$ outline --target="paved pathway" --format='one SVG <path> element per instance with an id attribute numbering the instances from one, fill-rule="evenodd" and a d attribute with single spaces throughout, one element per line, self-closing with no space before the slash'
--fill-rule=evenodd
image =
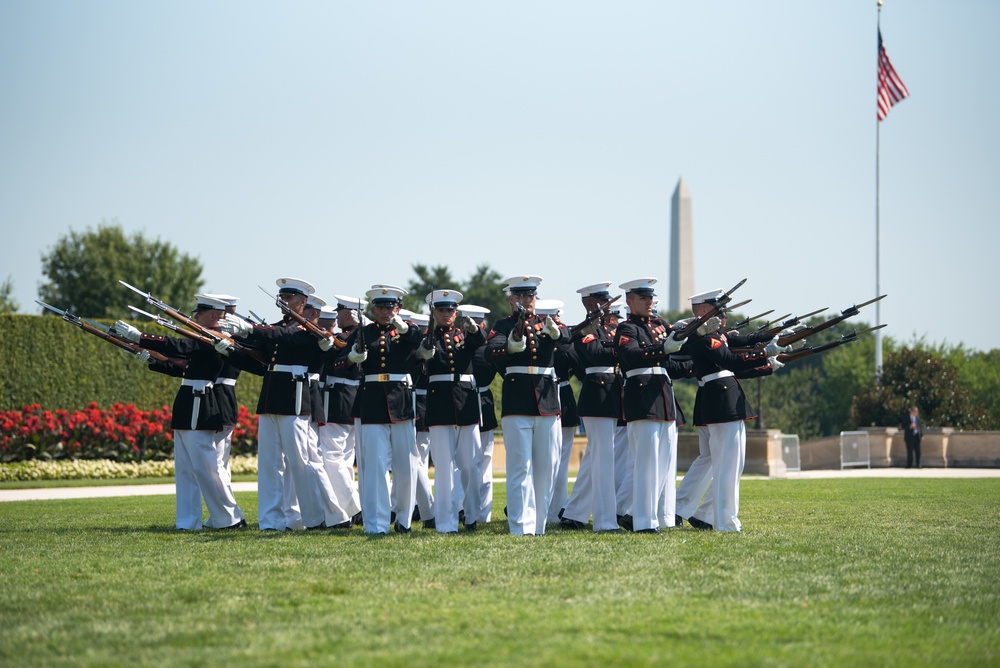
<path id="1" fill-rule="evenodd" d="M 761 476 L 747 476 L 746 479 L 777 480 L 804 480 L 829 478 L 1000 478 L 1000 468 L 930 468 L 916 469 L 894 468 L 857 468 L 844 470 L 816 470 L 788 473 L 786 478 L 769 478 Z M 0 502 L 9 501 L 67 499 L 161 495 L 171 495 L 175 493 L 174 483 L 160 484 L 18 489 L 0 490 Z M 235 482 L 232 487 L 238 492 L 257 492 L 257 482 Z M 495 478 L 496 483 L 505 483 L 505 478 Z"/>

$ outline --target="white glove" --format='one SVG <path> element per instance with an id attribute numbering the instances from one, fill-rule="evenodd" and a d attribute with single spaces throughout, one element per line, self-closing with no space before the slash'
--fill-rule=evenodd
<path id="1" fill-rule="evenodd" d="M 475 333 L 479 328 L 478 324 L 476 323 L 474 319 L 468 316 L 463 316 L 461 323 L 466 332 L 471 333 Z"/>
<path id="2" fill-rule="evenodd" d="M 431 359 L 434 354 L 434 347 L 426 348 L 426 339 L 423 339 L 415 351 L 415 355 L 419 360 L 424 361 Z"/>
<path id="3" fill-rule="evenodd" d="M 234 344 L 231 340 L 225 338 L 221 338 L 212 346 L 216 351 L 222 355 L 228 356 Z"/>
<path id="4" fill-rule="evenodd" d="M 776 335 L 764 348 L 765 353 L 769 358 L 775 356 L 780 353 L 785 351 L 788 347 L 779 345 L 777 342 L 778 337 Z"/>
<path id="5" fill-rule="evenodd" d="M 546 316 L 542 329 L 539 333 L 545 335 L 554 340 L 558 339 L 560 335 L 560 329 L 551 316 Z"/>
<path id="6" fill-rule="evenodd" d="M 781 337 L 788 336 L 804 329 L 807 326 L 800 324 L 785 329 L 780 332 L 778 336 Z M 791 343 L 787 347 L 788 350 L 796 350 L 805 346 L 806 344 L 806 339 L 804 338 Z"/>
<path id="7" fill-rule="evenodd" d="M 686 318 L 679 320 L 671 325 L 671 329 L 676 330 L 680 330 L 690 325 L 696 318 Z"/>
<path id="8" fill-rule="evenodd" d="M 713 316 L 707 320 L 707 321 L 697 328 L 696 333 L 700 336 L 704 336 L 707 334 L 718 330 L 722 323 L 721 319 L 717 316 Z"/>
<path id="9" fill-rule="evenodd" d="M 219 330 L 232 335 L 242 337 L 248 336 L 253 330 L 253 324 L 233 314 L 226 313 L 223 318 L 219 321 L 218 326 Z"/>
<path id="10" fill-rule="evenodd" d="M 357 319 L 359 326 L 364 327 L 372 322 L 368 317 L 363 314 L 365 313 L 360 313 L 356 310 L 352 312 L 357 313 Z"/>
<path id="11" fill-rule="evenodd" d="M 348 361 L 354 364 L 358 364 L 364 362 L 367 358 L 367 349 L 360 349 L 356 344 L 352 349 L 350 353 L 348 353 Z"/>
<path id="12" fill-rule="evenodd" d="M 333 337 L 324 337 L 318 340 L 318 345 L 320 349 L 324 352 L 328 351 L 333 347 L 334 343 Z"/>
<path id="13" fill-rule="evenodd" d="M 768 358 L 771 365 L 774 370 L 777 370 L 786 365 L 779 361 L 776 356 Z"/>
<path id="14" fill-rule="evenodd" d="M 152 363 L 153 361 L 148 350 L 144 349 L 134 354 L 134 358 L 139 362 L 147 365 Z"/>
<path id="15" fill-rule="evenodd" d="M 401 334 L 405 334 L 408 332 L 409 326 L 398 313 L 393 315 L 391 322 L 394 326 L 397 331 Z"/>
<path id="16" fill-rule="evenodd" d="M 664 341 L 663 346 L 664 352 L 667 354 L 671 354 L 677 352 L 684 345 L 684 340 L 678 341 L 674 338 L 675 333 L 672 332 Z"/>
<path id="17" fill-rule="evenodd" d="M 517 354 L 523 352 L 526 348 L 527 342 L 525 337 L 523 337 L 518 341 L 508 337 L 506 348 L 509 354 Z"/>
<path id="18" fill-rule="evenodd" d="M 113 330 L 127 340 L 137 343 L 140 341 L 141 333 L 138 329 L 124 321 L 119 320 L 113 325 Z"/>

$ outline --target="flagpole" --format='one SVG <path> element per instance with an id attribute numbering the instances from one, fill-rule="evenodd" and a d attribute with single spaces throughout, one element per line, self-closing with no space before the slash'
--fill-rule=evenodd
<path id="1" fill-rule="evenodd" d="M 875 281 L 876 285 L 875 296 L 881 295 L 880 282 L 880 121 L 877 117 L 876 122 L 876 173 L 875 178 L 876 182 L 875 213 L 875 247 L 876 251 L 875 266 Z M 882 336 L 881 329 L 875 331 L 875 377 L 876 383 L 880 382 L 882 371 Z M 877 34 L 880 34 L 880 19 L 883 0 L 877 0 Z M 881 302 L 876 302 L 875 309 L 876 326 L 881 325 L 880 308 Z M 878 56 L 882 56 L 879 51 Z"/>

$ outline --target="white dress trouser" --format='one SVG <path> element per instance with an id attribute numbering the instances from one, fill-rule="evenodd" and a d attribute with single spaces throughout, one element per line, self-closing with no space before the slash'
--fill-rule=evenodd
<path id="1" fill-rule="evenodd" d="M 429 431 L 415 432 L 415 442 L 419 458 L 416 476 L 415 505 L 419 510 L 421 520 L 426 521 L 435 517 L 434 494 L 429 476 L 429 454 L 431 450 L 431 435 Z M 437 460 L 435 456 L 435 465 L 437 473 Z"/>
<path id="2" fill-rule="evenodd" d="M 258 493 L 261 528 L 285 528 L 289 525 L 282 509 L 283 486 L 287 484 L 282 473 L 291 478 L 301 511 L 302 523 L 305 527 L 315 527 L 347 515 L 332 503 L 332 494 L 322 486 L 322 479 L 329 487 L 329 480 L 322 474 L 322 464 L 318 455 L 317 439 L 308 416 L 264 414 L 259 416 Z M 274 461 L 284 457 L 284 466 Z M 265 466 L 274 470 L 265 472 Z M 273 451 L 276 444 L 277 453 Z"/>
<path id="3" fill-rule="evenodd" d="M 615 427 L 614 448 L 614 465 L 617 515 L 630 515 L 632 507 L 633 489 L 634 462 L 628 439 L 628 429 L 626 425 Z"/>
<path id="4" fill-rule="evenodd" d="M 640 420 L 628 423 L 628 437 L 634 460 L 632 517 L 634 530 L 673 527 L 676 501 L 676 443 L 677 430 L 675 421 Z"/>
<path id="5" fill-rule="evenodd" d="M 587 447 L 578 476 L 564 514 L 568 518 L 586 523 L 593 514 L 593 531 L 617 530 L 615 482 L 615 446 L 616 418 L 586 417 L 582 417 L 587 435 Z"/>
<path id="6" fill-rule="evenodd" d="M 740 477 L 745 466 L 746 433 L 744 421 L 735 421 L 708 425 L 712 470 L 712 478 L 703 502 L 692 515 L 712 524 L 716 531 L 741 531 L 741 524 L 738 518 Z"/>
<path id="7" fill-rule="evenodd" d="M 569 498 L 568 479 L 569 467 L 576 427 L 561 427 L 560 432 L 559 457 L 552 497 L 547 518 L 548 522 L 559 523 L 559 511 L 566 507 Z M 581 461 L 581 468 L 578 474 L 577 481 L 574 485 L 574 490 L 579 483 L 579 473 L 582 473 L 584 465 Z"/>
<path id="8" fill-rule="evenodd" d="M 711 524 L 712 520 L 711 514 L 708 518 L 697 517 L 696 511 L 712 481 L 712 459 L 709 444 L 710 434 L 708 426 L 698 426 L 698 440 L 699 450 L 698 455 L 691 464 L 678 487 L 676 505 L 676 515 L 687 520 L 693 516 Z"/>
<path id="9" fill-rule="evenodd" d="M 492 463 L 494 447 L 494 430 L 480 431 L 481 448 L 476 459 L 476 469 L 479 473 L 481 479 L 480 488 L 480 508 L 477 514 L 477 522 L 490 523 L 493 498 L 493 476 Z"/>
<path id="10" fill-rule="evenodd" d="M 325 524 L 329 527 L 340 525 L 351 520 L 352 515 L 339 502 L 331 480 L 326 469 L 320 443 L 319 428 L 318 424 L 311 422 L 310 437 L 308 447 L 308 462 L 307 477 L 319 502 L 321 503 L 325 517 Z"/>
<path id="11" fill-rule="evenodd" d="M 403 528 L 409 528 L 415 502 L 416 476 L 419 458 L 416 450 L 414 425 L 412 419 L 392 424 L 361 424 L 362 447 L 360 455 L 362 479 L 361 502 L 365 531 L 369 533 L 388 533 L 390 528 L 391 509 L 389 473 L 392 469 L 392 484 L 397 500 L 397 521 Z"/>
<path id="12" fill-rule="evenodd" d="M 442 425 L 430 427 L 430 447 L 435 467 L 434 492 L 434 515 L 436 530 L 441 533 L 458 531 L 458 516 L 459 506 L 455 499 L 461 495 L 467 523 L 475 522 L 480 506 L 481 481 L 475 468 L 475 456 L 480 447 L 479 425 Z M 456 480 L 464 480 L 464 490 L 456 487 Z M 459 476 L 453 475 L 456 468 L 461 472 Z"/>
<path id="13" fill-rule="evenodd" d="M 212 528 L 224 528 L 240 522 L 244 517 L 234 498 L 227 470 L 220 466 L 219 452 L 224 447 L 223 432 L 200 430 L 174 430 L 176 497 L 176 525 L 178 529 L 197 530 L 203 527 L 202 506 L 203 497 L 209 512 L 209 521 L 203 525 Z"/>
<path id="14" fill-rule="evenodd" d="M 351 518 L 360 511 L 360 499 L 355 483 L 354 474 L 355 440 L 354 426 L 334 423 L 326 423 L 318 428 L 319 442 L 325 470 L 330 481 L 336 502 Z"/>
<path id="15" fill-rule="evenodd" d="M 510 415 L 501 418 L 505 444 L 506 458 L 508 523 L 511 535 L 544 535 L 547 514 L 551 499 L 559 453 L 559 435 L 561 428 L 558 415 L 532 416 Z"/>

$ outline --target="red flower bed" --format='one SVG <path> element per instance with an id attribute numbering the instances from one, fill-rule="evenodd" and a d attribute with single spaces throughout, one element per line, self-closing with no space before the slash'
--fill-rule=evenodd
<path id="1" fill-rule="evenodd" d="M 111 459 L 117 461 L 137 461 L 173 458 L 172 432 L 170 428 L 171 412 L 168 406 L 150 411 L 142 411 L 132 405 L 115 404 L 108 410 L 102 410 L 94 402 L 81 411 L 42 410 L 38 404 L 27 406 L 20 411 L 0 411 L 0 461 L 5 462 L 39 459 Z M 257 417 L 241 406 L 237 426 L 233 432 L 232 454 L 252 454 L 256 453 Z"/>

